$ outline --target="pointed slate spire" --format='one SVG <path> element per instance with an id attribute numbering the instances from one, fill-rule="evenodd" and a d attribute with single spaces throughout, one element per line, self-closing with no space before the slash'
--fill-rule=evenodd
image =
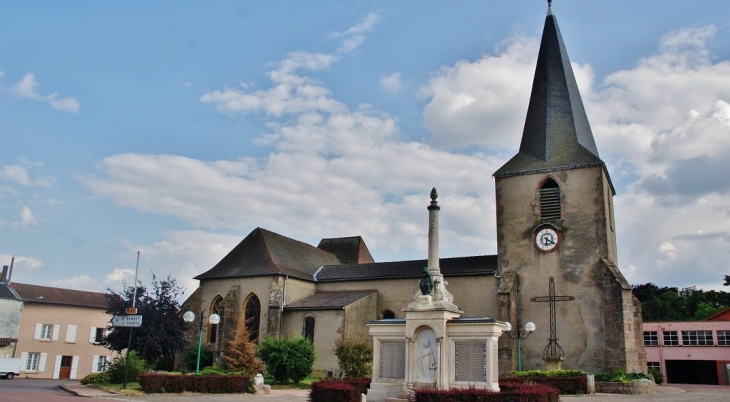
<path id="1" fill-rule="evenodd" d="M 573 168 L 605 165 L 599 156 L 572 69 L 555 16 L 549 6 L 541 41 L 529 105 L 519 152 L 495 173 L 494 177 L 501 177 Z"/>

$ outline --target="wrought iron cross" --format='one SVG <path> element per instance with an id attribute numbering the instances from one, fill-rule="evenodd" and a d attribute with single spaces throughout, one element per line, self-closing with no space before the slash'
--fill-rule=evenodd
<path id="1" fill-rule="evenodd" d="M 558 343 L 558 339 L 556 335 L 556 309 L 555 303 L 559 301 L 571 301 L 575 300 L 575 296 L 555 296 L 555 286 L 553 277 L 549 277 L 549 295 L 547 296 L 531 297 L 530 302 L 549 302 L 550 318 L 550 337 L 549 342 L 543 351 L 543 356 L 547 358 L 558 358 L 564 356 L 564 352 Z"/>

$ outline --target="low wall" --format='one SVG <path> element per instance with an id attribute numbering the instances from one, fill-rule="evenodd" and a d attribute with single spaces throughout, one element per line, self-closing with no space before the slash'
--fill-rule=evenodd
<path id="1" fill-rule="evenodd" d="M 632 381 L 627 383 L 615 382 L 595 382 L 595 386 L 596 392 L 601 393 L 624 394 L 651 394 L 655 393 L 655 383 L 649 380 L 640 380 L 638 381 Z"/>

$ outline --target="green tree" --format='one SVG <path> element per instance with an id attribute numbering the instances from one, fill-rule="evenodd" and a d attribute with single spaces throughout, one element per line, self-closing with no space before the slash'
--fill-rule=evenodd
<path id="1" fill-rule="evenodd" d="M 693 317 L 693 320 L 704 320 L 713 315 L 727 308 L 726 306 L 715 306 L 710 303 L 700 303 Z"/>
<path id="2" fill-rule="evenodd" d="M 169 276 L 163 280 L 159 280 L 153 273 L 152 291 L 148 292 L 146 288 L 139 283 L 137 287 L 136 302 L 138 314 L 142 316 L 142 324 L 140 328 L 117 327 L 109 326 L 110 334 L 99 343 L 111 350 L 121 351 L 127 348 L 129 339 L 129 330 L 133 331 L 131 349 L 137 353 L 148 362 L 155 362 L 162 361 L 180 351 L 190 342 L 186 337 L 186 324 L 179 313 L 180 305 L 177 299 L 182 295 L 182 288 L 178 286 L 175 280 Z M 135 288 L 128 286 L 120 294 L 108 289 L 107 300 L 107 313 L 114 315 L 124 315 L 126 307 L 131 307 Z"/>
<path id="3" fill-rule="evenodd" d="M 300 336 L 291 338 L 283 337 L 267 337 L 259 344 L 257 355 L 264 363 L 269 374 L 273 376 L 275 381 L 283 384 L 291 380 L 297 383 L 308 376 L 312 371 L 312 367 L 316 356 L 313 344 L 310 340 Z"/>
<path id="4" fill-rule="evenodd" d="M 350 340 L 342 340 L 337 342 L 334 352 L 338 359 L 339 366 L 346 377 L 369 377 L 371 374 L 373 354 L 373 349 L 369 342 Z"/>

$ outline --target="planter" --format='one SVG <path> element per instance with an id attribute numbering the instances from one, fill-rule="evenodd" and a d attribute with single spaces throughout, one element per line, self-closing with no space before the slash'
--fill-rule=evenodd
<path id="1" fill-rule="evenodd" d="M 653 381 L 649 380 L 638 380 L 625 383 L 619 382 L 595 382 L 595 386 L 596 392 L 601 393 L 624 394 L 651 394 L 655 393 L 655 385 Z"/>

